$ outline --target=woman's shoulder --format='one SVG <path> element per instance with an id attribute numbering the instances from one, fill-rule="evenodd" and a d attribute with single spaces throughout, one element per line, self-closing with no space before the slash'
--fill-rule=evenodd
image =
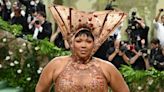
<path id="1" fill-rule="evenodd" d="M 66 64 L 67 64 L 68 60 L 69 62 L 70 56 L 60 56 L 58 57 L 53 58 L 45 67 L 47 68 L 56 69 L 57 69 L 61 67 Z"/>
<path id="2" fill-rule="evenodd" d="M 69 60 L 70 59 L 72 58 L 70 56 L 58 56 L 60 57 L 56 57 L 52 59 L 49 63 L 57 65 L 65 63 L 67 63 Z"/>
<path id="3" fill-rule="evenodd" d="M 116 67 L 110 62 L 99 58 L 94 58 L 97 64 L 98 64 L 102 71 L 108 82 L 110 82 L 113 75 L 117 74 L 118 72 L 116 71 L 118 71 Z"/>
<path id="4" fill-rule="evenodd" d="M 100 67 L 103 71 L 104 73 L 108 73 L 113 74 L 111 73 L 115 73 L 119 70 L 110 62 L 99 58 L 95 58 L 96 62 L 98 63 Z"/>
<path id="5" fill-rule="evenodd" d="M 99 65 L 102 66 L 111 67 L 115 67 L 112 63 L 106 60 L 105 60 L 98 58 L 94 57 L 94 58 L 96 61 L 96 63 L 97 61 Z"/>

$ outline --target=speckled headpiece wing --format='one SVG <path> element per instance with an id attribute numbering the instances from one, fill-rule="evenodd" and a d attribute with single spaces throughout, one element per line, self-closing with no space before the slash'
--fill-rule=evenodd
<path id="1" fill-rule="evenodd" d="M 111 11 L 107 10 L 105 11 L 101 11 L 89 12 L 79 11 L 75 9 L 66 7 L 64 6 L 59 5 L 55 5 L 50 7 L 50 11 L 52 12 L 54 18 L 61 30 L 61 32 L 64 37 L 69 43 L 70 45 L 71 39 L 76 33 L 77 33 L 78 29 L 83 28 L 87 27 L 86 26 L 90 28 L 93 35 L 95 39 L 95 44 L 94 48 L 92 52 L 93 55 L 102 44 L 109 36 L 120 23 L 125 19 L 126 15 L 126 14 L 121 11 L 115 11 L 117 10 Z"/>

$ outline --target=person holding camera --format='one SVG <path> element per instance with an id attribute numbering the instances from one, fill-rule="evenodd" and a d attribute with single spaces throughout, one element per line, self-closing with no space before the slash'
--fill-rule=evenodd
<path id="1" fill-rule="evenodd" d="M 164 62 L 163 60 L 164 60 L 163 54 L 164 56 L 163 49 L 161 47 L 159 39 L 155 38 L 151 40 L 151 51 L 149 60 L 152 67 L 153 66 L 155 69 L 160 70 L 161 70 L 160 67 L 161 66 L 160 63 L 163 64 L 160 62 Z"/>
<path id="2" fill-rule="evenodd" d="M 127 46 L 128 50 L 127 54 L 130 59 L 129 62 L 132 66 L 132 68 L 139 70 L 144 70 L 149 68 L 150 66 L 148 60 L 148 58 L 147 49 L 140 49 L 138 50 L 136 46 L 134 44 L 130 44 L 128 45 Z"/>
<path id="3" fill-rule="evenodd" d="M 33 35 L 33 39 L 42 39 L 46 38 L 46 37 L 50 39 L 52 32 L 52 28 L 51 23 L 46 20 L 46 14 L 43 12 L 38 12 L 36 18 L 32 20 L 30 24 L 29 23 L 29 28 L 31 31 Z"/>
<path id="4" fill-rule="evenodd" d="M 114 43 L 114 47 L 110 47 L 108 48 L 106 56 L 107 56 L 108 60 L 109 61 L 113 64 L 114 64 L 117 69 L 121 67 L 122 63 L 124 65 L 128 65 L 129 64 L 129 60 L 130 60 L 126 54 L 127 49 L 125 45 L 121 45 L 121 42 L 118 40 L 117 39 Z"/>
<path id="5" fill-rule="evenodd" d="M 126 30 L 127 34 L 128 32 L 129 38 L 130 43 L 135 43 L 135 46 L 136 44 L 139 48 L 143 47 L 141 45 L 141 40 L 143 40 L 144 38 L 145 42 L 145 47 L 147 47 L 148 43 L 148 35 L 149 27 L 145 24 L 143 19 L 141 18 L 136 17 L 136 12 L 132 12 L 132 16 L 131 14 L 132 18 L 129 20 L 129 24 L 127 29 Z"/>
<path id="6" fill-rule="evenodd" d="M 161 15 L 164 10 L 163 9 L 159 9 L 159 12 L 155 18 L 153 22 L 155 26 L 155 28 L 157 31 L 156 30 L 157 34 L 156 36 L 160 41 L 160 43 L 163 47 L 164 45 L 164 36 L 163 38 L 164 30 L 164 15 Z M 161 18 L 161 21 L 158 19 Z M 161 17 L 160 18 L 160 16 L 161 16 Z"/>

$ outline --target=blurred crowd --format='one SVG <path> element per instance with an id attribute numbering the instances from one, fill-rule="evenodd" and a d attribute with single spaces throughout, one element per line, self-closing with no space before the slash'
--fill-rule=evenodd
<path id="1" fill-rule="evenodd" d="M 22 25 L 23 29 L 22 30 L 22 34 L 18 36 L 21 37 L 22 37 L 28 34 L 34 35 L 33 36 L 33 38 L 36 39 L 41 39 L 48 38 L 50 39 L 52 32 L 52 27 L 51 23 L 46 20 L 46 14 L 45 5 L 39 0 L 19 0 L 13 3 L 12 4 L 10 0 L 0 0 L 0 16 L 1 16 L 3 20 L 7 21 L 12 24 L 18 24 Z M 22 8 L 25 7 L 25 9 Z"/>
<path id="2" fill-rule="evenodd" d="M 149 67 L 153 67 L 156 69 L 161 71 L 164 70 L 164 26 L 164 15 L 161 15 L 164 10 L 163 9 L 159 9 L 159 11 L 157 15 L 152 22 L 153 22 L 154 26 L 155 29 L 157 34 L 156 35 L 157 38 L 154 38 L 150 39 L 150 43 L 149 44 L 148 38 L 149 26 L 146 25 L 143 18 L 136 16 L 136 13 L 138 12 L 132 12 L 131 16 L 129 16 L 128 24 L 126 30 L 126 32 L 128 36 L 128 41 L 124 41 L 120 39 L 121 34 L 120 30 L 121 31 L 122 24 L 117 28 L 116 28 L 114 33 L 107 39 L 94 55 L 95 56 L 108 61 L 112 63 L 118 68 L 120 68 L 122 64 L 123 65 L 127 65 L 131 66 L 135 69 L 144 70 L 151 68 Z M 107 5 L 105 9 L 108 10 L 112 10 L 114 9 L 110 6 L 112 5 Z"/>
<path id="3" fill-rule="evenodd" d="M 119 69 L 122 64 L 126 65 L 130 65 L 135 69 L 149 69 L 151 66 L 159 70 L 164 70 L 164 36 L 163 38 L 164 32 L 164 15 L 161 15 L 163 11 L 163 9 L 159 9 L 159 11 L 156 17 L 153 21 L 153 23 L 157 32 L 157 38 L 154 38 L 150 40 L 152 41 L 148 41 L 148 36 L 149 28 L 150 27 L 145 24 L 144 19 L 136 16 L 136 12 L 132 12 L 130 19 L 129 17 L 128 25 L 126 31 L 126 32 L 128 36 L 128 41 L 121 41 L 121 30 L 122 24 L 117 28 L 116 28 L 114 33 L 110 36 L 98 50 L 95 54 L 94 56 L 108 61 L 112 63 Z M 59 28 L 54 36 L 54 33 L 52 36 L 52 25 L 46 18 L 46 11 L 45 6 L 41 0 L 19 0 L 13 3 L 12 4 L 10 0 L 0 0 L 0 16 L 1 16 L 3 20 L 7 21 L 12 24 L 18 24 L 22 25 L 23 29 L 22 30 L 22 34 L 17 37 L 23 37 L 26 35 L 31 34 L 33 37 L 33 39 L 43 39 L 48 38 L 49 40 L 53 40 L 56 46 L 67 49 L 70 48 L 65 40 L 64 41 Z M 110 7 L 112 6 L 108 6 L 104 9 L 109 10 L 115 10 Z M 23 8 L 21 7 L 25 7 L 25 9 Z"/>

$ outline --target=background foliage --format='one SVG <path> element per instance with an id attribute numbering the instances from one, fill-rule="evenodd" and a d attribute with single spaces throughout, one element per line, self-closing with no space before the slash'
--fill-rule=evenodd
<path id="1" fill-rule="evenodd" d="M 17 35 L 19 35 L 21 32 L 21 26 L 17 25 L 11 25 L 8 23 L 0 19 L 0 35 L 1 33 L 0 40 L 0 81 L 4 80 L 7 81 L 8 85 L 12 87 L 16 87 L 23 88 L 23 92 L 34 92 L 35 87 L 41 72 L 44 66 L 53 58 L 57 56 L 70 55 L 70 52 L 68 51 L 64 51 L 64 50 L 57 47 L 52 43 L 50 43 L 47 39 L 41 40 L 33 40 L 30 35 L 26 37 L 26 40 L 20 38 L 12 37 L 11 36 L 12 34 Z"/>
<path id="2" fill-rule="evenodd" d="M 132 68 L 128 66 L 123 65 L 120 70 L 124 77 L 126 81 L 129 86 L 131 92 L 163 92 L 164 88 L 164 82 L 163 84 L 164 80 L 164 71 L 158 71 L 153 68 L 151 68 L 148 70 L 135 70 Z"/>

